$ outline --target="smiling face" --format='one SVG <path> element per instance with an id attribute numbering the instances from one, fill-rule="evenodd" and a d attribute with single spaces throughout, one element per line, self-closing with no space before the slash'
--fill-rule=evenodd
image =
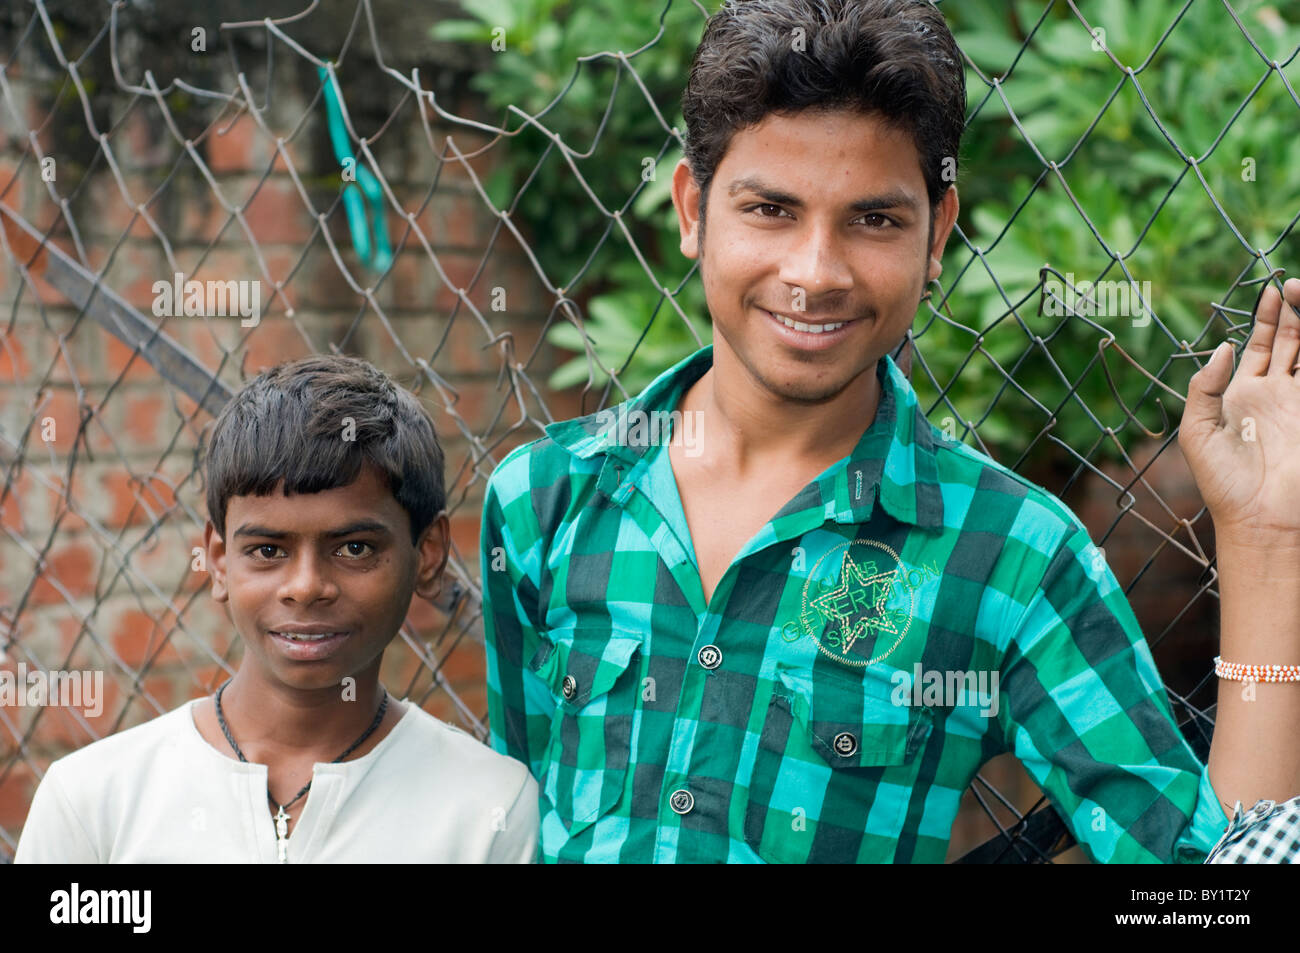
<path id="1" fill-rule="evenodd" d="M 441 514 L 413 546 L 408 515 L 390 491 L 380 472 L 367 465 L 353 484 L 316 493 L 285 496 L 279 487 L 269 496 L 231 496 L 226 513 L 227 544 L 209 521 L 205 535 L 215 600 L 228 603 L 232 620 L 246 643 L 245 663 L 251 662 L 260 681 L 306 691 L 339 686 L 346 675 L 362 680 L 376 677 L 383 652 L 405 619 L 413 592 L 429 599 L 436 594 L 447 551 L 447 518 Z"/>
<path id="2" fill-rule="evenodd" d="M 734 135 L 711 180 L 702 249 L 698 187 L 684 160 L 675 171 L 673 196 L 681 227 L 683 255 L 701 259 L 701 274 L 715 331 L 715 365 L 738 364 L 761 389 L 781 400 L 800 403 L 827 401 L 844 392 L 902 339 L 913 320 L 927 281 L 941 273 L 940 257 L 959 208 L 955 188 L 948 189 L 934 213 L 933 225 L 918 153 L 910 136 L 873 116 L 841 110 L 809 110 L 793 115 L 771 114 Z"/>

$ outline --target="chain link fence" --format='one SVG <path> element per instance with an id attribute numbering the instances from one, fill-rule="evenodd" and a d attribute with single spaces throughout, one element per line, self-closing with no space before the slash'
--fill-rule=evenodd
<path id="1" fill-rule="evenodd" d="M 522 5 L 470 4 L 485 42 L 433 37 L 438 23 L 467 15 L 450 2 L 416 13 L 384 0 L 222 4 L 222 22 L 198 4 L 13 2 L 0 16 L 0 474 L 0 670 L 34 673 L 102 672 L 96 706 L 0 705 L 0 858 L 11 857 L 34 786 L 51 759 L 214 690 L 237 666 L 238 638 L 209 601 L 202 563 L 202 433 L 224 401 L 260 368 L 312 352 L 352 353 L 373 361 L 425 401 L 446 447 L 453 542 L 445 597 L 435 606 L 416 601 L 384 664 L 389 689 L 484 739 L 486 732 L 476 543 L 483 484 L 498 460 L 551 422 L 615 402 L 709 337 L 697 273 L 645 241 L 644 219 L 663 221 L 663 182 L 639 168 L 623 194 L 592 186 L 615 111 L 632 110 L 655 130 L 647 169 L 671 168 L 682 147 L 675 102 L 637 72 L 659 44 L 692 48 L 713 5 L 663 0 L 638 48 L 592 49 L 532 78 L 551 97 L 544 109 L 493 111 L 473 82 L 502 68 Z M 1204 758 L 1213 722 L 1212 654 L 1217 601 L 1211 527 L 1173 442 L 1187 377 L 1219 340 L 1244 341 L 1258 290 L 1291 257 L 1300 185 L 1268 142 L 1287 147 L 1295 119 L 1296 10 L 1260 3 L 1037 3 L 945 7 L 969 61 L 969 150 L 960 167 L 964 210 L 938 282 L 900 352 L 933 422 L 1064 497 L 1083 516 L 1127 591 L 1162 668 L 1181 727 Z M 1008 757 L 990 764 L 969 789 L 949 856 L 982 863 L 1079 859 L 1060 820 Z M 604 227 L 575 230 L 581 267 L 557 272 L 546 249 L 573 209 L 555 202 L 550 223 L 523 210 L 558 175 Z M 1222 69 L 1174 48 L 1197 29 L 1213 32 L 1218 56 L 1254 79 L 1241 89 L 1217 77 L 1233 108 L 1180 100 L 1187 77 Z M 638 296 L 647 319 L 624 338 L 596 318 L 611 290 Z M 1125 156 L 1144 178 L 1087 175 L 1114 160 L 1115 122 L 1160 144 Z M 1203 119 L 1189 133 L 1181 114 L 1190 105 Z M 1221 195 L 1225 162 L 1236 191 Z M 538 0 L 529 10 L 568 11 Z"/>

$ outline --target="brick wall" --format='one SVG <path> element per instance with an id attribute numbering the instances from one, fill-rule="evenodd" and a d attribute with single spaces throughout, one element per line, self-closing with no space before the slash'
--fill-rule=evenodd
<path id="1" fill-rule="evenodd" d="M 232 387 L 279 361 L 333 349 L 369 359 L 419 395 L 433 416 L 446 453 L 454 562 L 470 580 L 477 577 L 477 539 L 483 479 L 506 451 L 539 433 L 537 423 L 577 412 L 575 396 L 548 392 L 543 383 L 557 356 L 540 342 L 552 299 L 516 239 L 477 192 L 473 178 L 491 174 L 502 146 L 464 164 L 438 159 L 449 134 L 464 154 L 486 145 L 483 134 L 442 120 L 426 105 L 432 148 L 413 97 L 397 108 L 401 89 L 369 60 L 338 71 L 347 103 L 402 211 L 386 212 L 395 265 L 384 279 L 357 261 L 340 196 L 341 180 L 310 71 L 281 69 L 267 104 L 264 75 L 248 74 L 264 126 L 247 110 L 211 108 L 183 119 L 194 157 L 170 133 L 168 121 L 182 122 L 184 97 L 169 94 L 166 112 L 145 96 L 90 94 L 93 118 L 105 136 L 99 149 L 77 95 L 59 94 L 61 74 L 27 48 L 5 71 L 10 97 L 20 115 L 0 124 L 0 201 L 34 225 L 147 317 L 153 316 L 153 283 L 181 271 L 187 280 L 260 280 L 262 315 L 257 327 L 241 327 L 239 316 L 163 317 L 160 328 Z M 225 611 L 208 597 L 206 574 L 190 568 L 205 514 L 197 465 L 200 435 L 211 419 L 143 359 L 39 278 L 25 284 L 14 252 L 0 259 L 0 454 L 5 482 L 0 489 L 0 648 L 8 647 L 7 665 L 105 672 L 105 710 L 93 720 L 56 707 L 0 709 L 0 858 L 6 857 L 26 813 L 38 771 L 61 754 L 213 690 L 241 650 Z M 408 618 L 419 650 L 396 640 L 386 659 L 385 682 L 448 721 L 469 726 L 452 696 L 479 718 L 486 712 L 482 652 L 467 615 L 453 620 L 417 597 Z M 485 119 L 459 75 L 440 67 L 439 104 L 457 114 Z M 522 407 L 499 373 L 505 363 L 525 365 L 548 407 L 528 394 Z M 49 183 L 29 149 L 28 130 L 35 130 L 38 150 L 56 160 Z M 233 72 L 205 64 L 214 89 L 238 90 Z M 436 690 L 424 658 L 439 666 L 452 691 Z M 493 310 L 493 289 L 504 290 L 504 310 Z M 440 387 L 424 378 L 416 361 L 425 361 Z M 526 413 L 531 422 L 513 434 L 506 433 Z"/>

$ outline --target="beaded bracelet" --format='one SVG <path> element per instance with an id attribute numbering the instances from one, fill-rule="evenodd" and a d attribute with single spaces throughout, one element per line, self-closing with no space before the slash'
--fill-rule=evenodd
<path id="1" fill-rule="evenodd" d="M 1215 675 L 1221 678 L 1239 681 L 1266 682 L 1289 682 L 1300 681 L 1300 665 L 1258 665 L 1227 662 L 1217 655 L 1215 660 Z"/>

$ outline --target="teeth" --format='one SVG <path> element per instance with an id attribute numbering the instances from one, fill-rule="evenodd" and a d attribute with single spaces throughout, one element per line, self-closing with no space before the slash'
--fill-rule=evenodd
<path id="1" fill-rule="evenodd" d="M 807 324 L 779 315 L 772 314 L 788 327 L 798 331 L 806 332 L 817 334 L 833 331 L 843 326 L 846 322 L 816 325 L 812 324 Z"/>
<path id="2" fill-rule="evenodd" d="M 342 635 L 343 633 L 300 634 L 276 632 L 272 632 L 272 634 L 294 641 L 315 642 Z"/>

